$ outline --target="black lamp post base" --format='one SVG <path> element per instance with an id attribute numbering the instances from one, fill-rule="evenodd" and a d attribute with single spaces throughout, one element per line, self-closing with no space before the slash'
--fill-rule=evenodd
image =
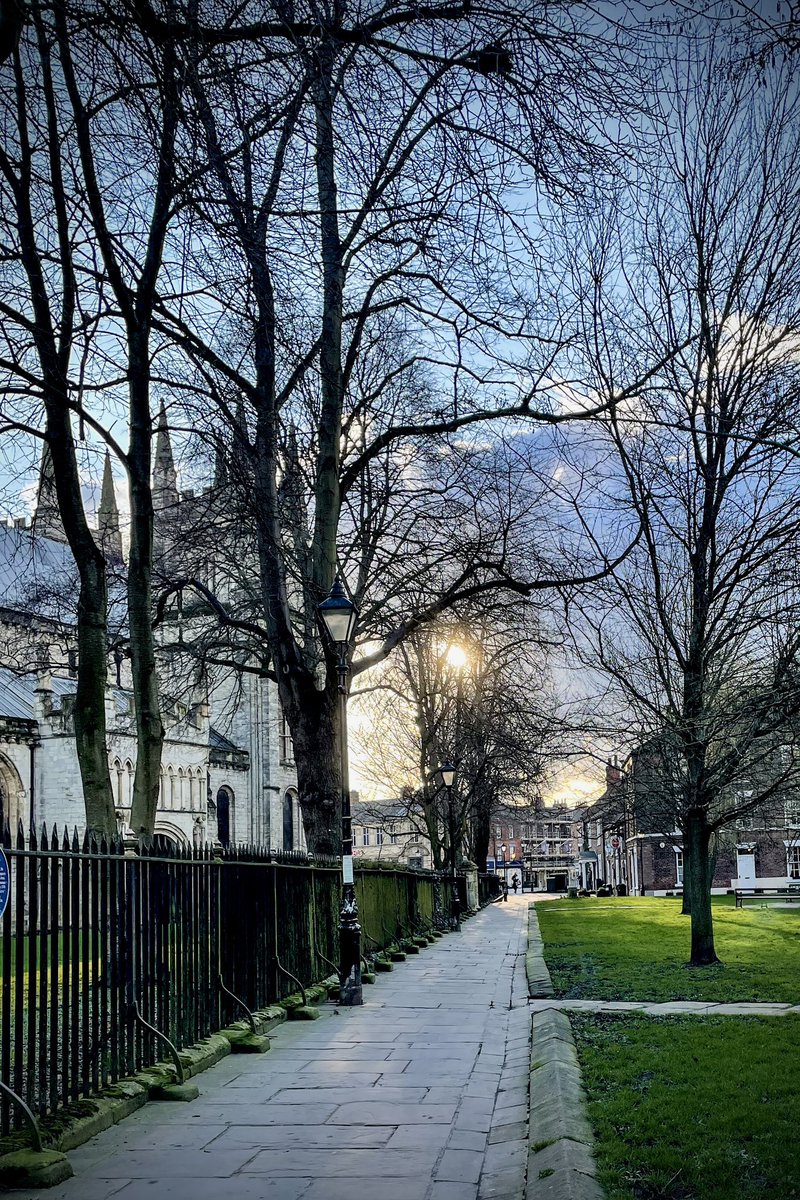
<path id="1" fill-rule="evenodd" d="M 342 925 L 340 929 L 340 988 L 339 1005 L 344 1006 L 358 1006 L 363 1004 L 361 968 L 361 932 L 359 927 Z"/>

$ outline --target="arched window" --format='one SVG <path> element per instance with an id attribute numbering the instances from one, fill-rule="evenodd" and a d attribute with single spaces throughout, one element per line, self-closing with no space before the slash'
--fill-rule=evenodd
<path id="1" fill-rule="evenodd" d="M 202 768 L 198 767 L 195 772 L 196 780 L 196 801 L 197 811 L 202 812 L 204 808 L 205 776 L 205 772 Z"/>
<path id="2" fill-rule="evenodd" d="M 186 789 L 184 771 L 182 767 L 178 767 L 178 806 L 181 811 L 185 810 L 186 806 Z"/>
<path id="3" fill-rule="evenodd" d="M 129 808 L 132 806 L 133 791 L 134 767 L 130 760 L 126 760 L 125 764 L 124 793 L 125 797 L 122 802 L 123 806 Z"/>
<path id="4" fill-rule="evenodd" d="M 115 758 L 112 764 L 112 788 L 114 796 L 115 807 L 120 807 L 124 805 L 123 772 L 122 764 L 119 758 Z"/>
<path id="5" fill-rule="evenodd" d="M 283 849 L 288 852 L 295 849 L 295 811 L 297 792 L 290 788 L 284 795 L 282 808 L 283 824 Z"/>
<path id="6" fill-rule="evenodd" d="M 168 801 L 167 806 L 170 810 L 174 810 L 177 805 L 176 779 L 173 768 L 170 764 L 167 769 L 168 791 Z"/>
<path id="7" fill-rule="evenodd" d="M 233 794 L 227 787 L 223 787 L 218 790 L 216 798 L 217 822 L 217 837 L 221 845 L 227 847 L 231 842 L 232 824 Z"/>

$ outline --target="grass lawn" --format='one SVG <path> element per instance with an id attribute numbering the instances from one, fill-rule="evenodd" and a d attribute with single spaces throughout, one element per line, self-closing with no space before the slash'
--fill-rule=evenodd
<path id="1" fill-rule="evenodd" d="M 681 915 L 679 898 L 622 898 L 566 900 L 536 905 L 544 944 L 545 959 L 558 997 L 605 1000 L 653 1000 L 768 1001 L 800 1003 L 800 906 L 735 909 L 732 898 L 724 897 L 714 901 L 715 941 L 723 966 L 691 969 L 687 965 L 690 947 L 689 917 Z"/>
<path id="2" fill-rule="evenodd" d="M 800 1091 L 795 1065 L 800 1059 L 800 1017 L 778 1018 L 651 1018 L 638 1014 L 572 1014 L 571 1018 L 596 1138 L 595 1151 L 607 1200 L 791 1200 L 800 1196 L 800 1151 L 797 1134 L 797 1110 Z"/>

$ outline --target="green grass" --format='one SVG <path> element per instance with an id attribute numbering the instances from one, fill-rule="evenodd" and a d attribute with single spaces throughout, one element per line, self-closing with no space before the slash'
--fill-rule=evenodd
<path id="1" fill-rule="evenodd" d="M 566 900 L 536 906 L 545 947 L 545 958 L 558 997 L 606 1000 L 691 1000 L 800 1002 L 800 906 L 736 909 L 729 897 L 714 901 L 715 945 L 723 966 L 689 969 L 690 918 L 680 913 L 680 899 L 625 898 Z"/>
<path id="2" fill-rule="evenodd" d="M 595 1153 L 607 1200 L 791 1200 L 800 1196 L 800 1155 L 797 1138 L 798 1081 L 795 1067 L 800 1059 L 800 1017 L 776 1018 L 649 1018 L 639 1014 L 573 1014 L 571 1018 L 596 1138 Z"/>

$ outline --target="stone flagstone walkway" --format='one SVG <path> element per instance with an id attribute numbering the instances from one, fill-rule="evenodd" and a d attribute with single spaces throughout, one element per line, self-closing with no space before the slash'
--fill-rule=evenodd
<path id="1" fill-rule="evenodd" d="M 263 1057 L 231 1056 L 195 1079 L 201 1098 L 189 1104 L 153 1103 L 69 1155 L 76 1178 L 47 1193 L 15 1191 L 7 1195 L 27 1200 L 45 1195 L 63 1200 L 281 1200 L 350 1200 L 366 1192 L 385 1200 L 522 1200 L 526 1173 L 530 1018 L 524 965 L 528 895 L 491 906 L 463 925 L 462 933 L 448 935 L 364 989 L 365 1006 L 343 1011 L 324 1005 L 322 1018 L 313 1024 L 287 1023 L 272 1032 L 272 1049 Z"/>

